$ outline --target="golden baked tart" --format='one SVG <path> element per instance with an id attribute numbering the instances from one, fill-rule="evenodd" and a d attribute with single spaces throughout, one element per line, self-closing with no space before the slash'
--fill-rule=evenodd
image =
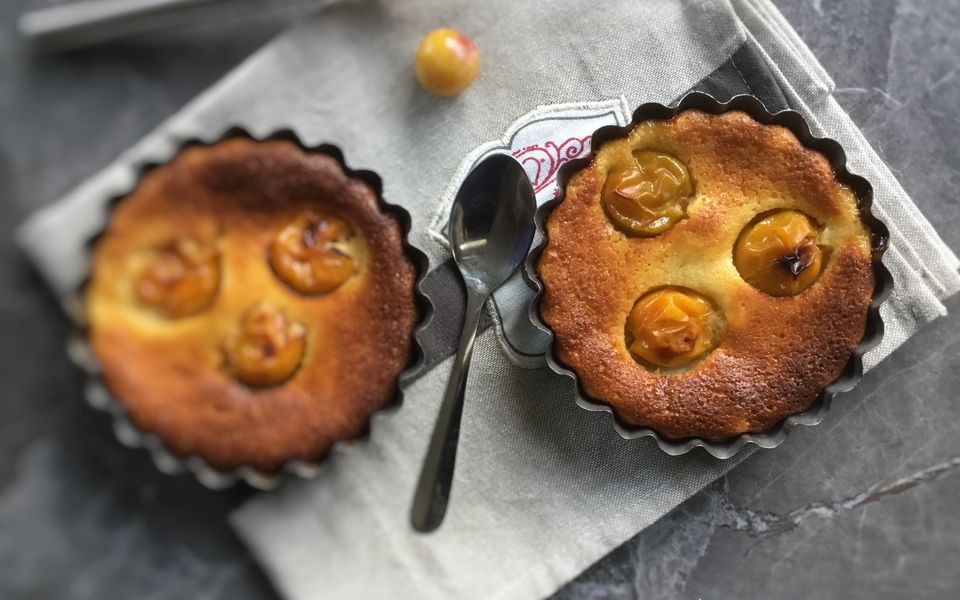
<path id="1" fill-rule="evenodd" d="M 571 175 L 562 198 L 545 220 L 546 241 L 536 267 L 543 290 L 538 315 L 554 334 L 554 357 L 576 374 L 583 394 L 612 408 L 622 424 L 650 429 L 666 439 L 729 440 L 747 432 L 766 432 L 786 417 L 808 409 L 825 387 L 840 376 L 863 337 L 876 283 L 871 231 L 864 222 L 856 194 L 840 180 L 826 157 L 805 145 L 785 126 L 761 123 L 742 111 L 714 114 L 688 108 L 668 118 L 637 122 L 623 137 L 602 144 L 587 164 Z"/>
<path id="2" fill-rule="evenodd" d="M 410 361 L 417 308 L 414 295 L 415 269 L 406 252 L 400 223 L 386 211 L 372 187 L 346 173 L 336 158 L 304 150 L 291 141 L 232 138 L 209 146 L 188 146 L 169 163 L 149 170 L 134 191 L 117 203 L 105 231 L 95 244 L 86 296 L 90 341 L 107 386 L 139 428 L 158 436 L 178 455 L 200 457 L 222 470 L 246 465 L 272 471 L 291 459 L 315 459 L 324 456 L 334 442 L 360 435 L 371 413 L 396 398 L 398 376 Z"/>

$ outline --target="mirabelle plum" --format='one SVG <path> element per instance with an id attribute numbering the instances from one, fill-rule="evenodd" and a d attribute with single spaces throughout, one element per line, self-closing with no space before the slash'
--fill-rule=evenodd
<path id="1" fill-rule="evenodd" d="M 219 287 L 220 271 L 220 258 L 215 246 L 188 237 L 180 237 L 157 249 L 149 259 L 136 278 L 133 291 L 139 301 L 171 318 L 181 318 L 193 315 L 204 309 L 213 301 Z"/>
<path id="2" fill-rule="evenodd" d="M 818 229 L 814 222 L 802 212 L 791 210 L 783 210 L 765 217 L 746 228 L 737 241 L 734 252 L 734 263 L 743 278 L 755 288 L 772 296 L 792 296 L 803 292 L 816 280 L 822 268 L 823 252 L 817 243 Z"/>
<path id="3" fill-rule="evenodd" d="M 693 191 L 693 185 L 686 166 L 678 159 L 668 154 L 651 150 L 642 150 L 634 154 L 634 164 L 626 168 L 615 170 L 608 175 L 603 192 L 603 204 L 610 219 L 618 229 L 628 234 L 646 237 L 651 237 L 664 232 L 685 216 L 686 201 Z"/>
<path id="4" fill-rule="evenodd" d="M 637 358 L 656 367 L 675 368 L 688 365 L 708 352 L 715 344 L 718 336 L 719 320 L 710 302 L 705 298 L 691 291 L 672 288 L 665 288 L 645 294 L 634 306 L 627 318 L 626 331 L 628 350 Z"/>
<path id="5" fill-rule="evenodd" d="M 277 385 L 290 378 L 299 367 L 305 350 L 306 329 L 304 325 L 290 320 L 282 310 L 268 303 L 260 303 L 247 310 L 242 316 L 238 334 L 228 339 L 223 348 L 227 372 L 243 383 L 253 386 Z"/>
<path id="6" fill-rule="evenodd" d="M 281 280 L 301 294 L 311 295 L 331 292 L 340 286 L 356 272 L 356 266 L 352 258 L 335 245 L 345 241 L 353 235 L 349 226 L 343 219 L 330 215 L 321 215 L 312 211 L 306 211 L 298 216 L 280 231 L 270 246 L 269 261 L 274 271 Z"/>
<path id="7" fill-rule="evenodd" d="M 467 89 L 477 76 L 480 62 L 479 54 L 471 39 L 460 32 L 446 28 L 441 28 L 432 31 L 423 38 L 416 53 L 415 62 L 415 71 L 417 79 L 424 88 L 433 93 L 442 96 L 455 96 Z"/>

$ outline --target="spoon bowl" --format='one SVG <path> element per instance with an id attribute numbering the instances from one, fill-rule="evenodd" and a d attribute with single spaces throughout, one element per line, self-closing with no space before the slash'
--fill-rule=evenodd
<path id="1" fill-rule="evenodd" d="M 448 233 L 454 258 L 467 286 L 489 294 L 505 281 L 522 263 L 531 244 L 535 229 L 533 219 L 536 206 L 532 186 L 520 163 L 511 156 L 504 154 L 495 154 L 482 161 L 470 173 L 459 190 L 451 210 Z"/>

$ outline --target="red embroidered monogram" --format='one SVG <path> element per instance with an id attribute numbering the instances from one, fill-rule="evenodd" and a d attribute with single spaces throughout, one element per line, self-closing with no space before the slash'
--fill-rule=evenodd
<path id="1" fill-rule="evenodd" d="M 514 157 L 523 165 L 531 179 L 536 194 L 554 182 L 557 171 L 561 165 L 588 152 L 591 135 L 581 137 L 569 137 L 558 144 L 553 141 L 548 141 L 541 145 L 530 145 L 513 152 Z"/>

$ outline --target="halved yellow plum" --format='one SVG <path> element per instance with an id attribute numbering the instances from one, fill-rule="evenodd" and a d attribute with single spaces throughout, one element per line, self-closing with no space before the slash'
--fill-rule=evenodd
<path id="1" fill-rule="evenodd" d="M 734 252 L 734 263 L 743 278 L 755 288 L 772 296 L 792 296 L 801 293 L 812 285 L 822 270 L 824 253 L 818 243 L 818 227 L 806 214 L 793 210 L 782 210 L 764 217 L 746 228 L 737 241 Z"/>
<path id="2" fill-rule="evenodd" d="M 283 310 L 269 303 L 260 303 L 248 309 L 241 317 L 239 332 L 227 340 L 223 348 L 227 372 L 243 383 L 253 386 L 276 385 L 289 379 L 300 366 L 305 348 L 306 328 L 303 324 L 290 320 Z"/>
<path id="3" fill-rule="evenodd" d="M 295 218 L 280 231 L 270 246 L 269 259 L 272 269 L 282 281 L 301 294 L 311 295 L 331 292 L 340 286 L 356 272 L 356 265 L 352 257 L 348 255 L 341 245 L 354 235 L 350 227 L 342 218 L 331 215 L 322 215 L 312 211 L 306 211 Z"/>
<path id="4" fill-rule="evenodd" d="M 218 250 L 211 244 L 204 243 L 190 237 L 180 237 L 159 248 L 151 255 L 135 279 L 134 292 L 139 301 L 171 318 L 182 318 L 196 314 L 210 305 L 218 291 L 220 276 L 220 260 Z"/>
<path id="5" fill-rule="evenodd" d="M 676 368 L 686 366 L 704 355 L 715 346 L 719 336 L 720 318 L 710 301 L 701 295 L 689 290 L 676 288 L 666 288 L 653 291 L 640 298 L 626 318 L 626 338 L 628 349 L 634 357 L 655 367 Z"/>
<path id="6" fill-rule="evenodd" d="M 627 234 L 648 237 L 664 233 L 686 215 L 686 202 L 693 192 L 693 184 L 686 166 L 674 156 L 659 151 L 643 150 L 634 153 L 633 165 L 610 172 L 603 189 L 603 202 L 607 215 L 616 227 Z"/>

